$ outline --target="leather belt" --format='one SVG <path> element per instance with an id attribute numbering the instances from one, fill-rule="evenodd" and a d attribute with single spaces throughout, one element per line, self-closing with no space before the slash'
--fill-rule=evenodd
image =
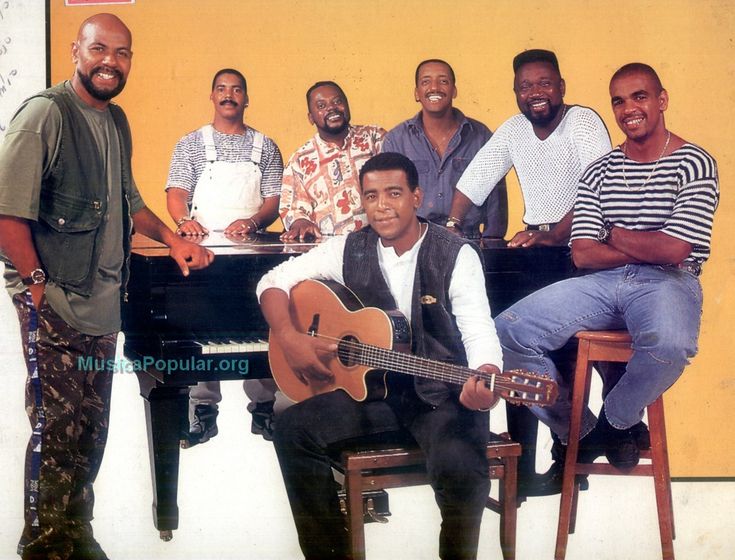
<path id="1" fill-rule="evenodd" d="M 526 226 L 526 230 L 541 231 L 547 232 L 552 230 L 558 223 L 547 223 L 545 224 L 532 224 L 534 225 L 528 224 Z"/>

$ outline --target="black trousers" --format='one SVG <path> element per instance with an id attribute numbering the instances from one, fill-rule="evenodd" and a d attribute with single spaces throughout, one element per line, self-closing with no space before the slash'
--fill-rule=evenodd
<path id="1" fill-rule="evenodd" d="M 422 402 L 414 391 L 412 379 L 395 375 L 389 383 L 389 398 L 378 401 L 356 402 L 341 390 L 316 396 L 285 410 L 278 418 L 274 442 L 299 537 L 300 546 L 307 559 L 350 558 L 348 537 L 336 494 L 337 487 L 330 466 L 330 456 L 336 455 L 347 444 L 362 440 L 381 441 L 412 437 L 426 454 L 428 473 L 442 517 L 440 540 L 440 556 L 444 559 L 472 559 L 476 557 L 481 519 L 489 491 L 488 465 L 485 452 L 488 435 L 488 413 L 469 411 L 453 396 L 436 408 Z M 396 378 L 409 379 L 407 383 Z"/>

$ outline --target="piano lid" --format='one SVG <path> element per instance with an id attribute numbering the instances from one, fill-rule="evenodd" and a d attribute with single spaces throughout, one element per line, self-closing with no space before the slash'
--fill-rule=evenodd
<path id="1" fill-rule="evenodd" d="M 221 231 L 214 231 L 203 237 L 186 237 L 185 239 L 209 248 L 217 255 L 230 255 L 289 254 L 298 255 L 306 252 L 318 244 L 317 242 L 303 243 L 299 242 L 285 243 L 279 239 L 279 233 L 269 232 L 245 235 L 227 236 Z M 132 245 L 133 252 L 144 256 L 168 256 L 168 248 L 165 244 L 151 239 L 144 235 L 137 233 L 133 236 Z"/>

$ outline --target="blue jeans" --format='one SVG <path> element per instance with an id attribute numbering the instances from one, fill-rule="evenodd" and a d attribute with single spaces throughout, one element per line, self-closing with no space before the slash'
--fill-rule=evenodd
<path id="1" fill-rule="evenodd" d="M 514 305 L 496 318 L 495 323 L 503 350 L 505 369 L 521 368 L 549 375 L 559 383 L 560 394 L 555 404 L 546 408 L 532 407 L 533 413 L 567 443 L 571 407 L 569 382 L 565 381 L 549 357 L 550 352 L 560 348 L 579 331 L 627 329 L 632 337 L 633 354 L 622 376 L 616 377 L 614 386 L 609 385 L 604 401 L 606 417 L 612 426 L 622 429 L 632 426 L 642 419 L 643 410 L 675 382 L 696 352 L 702 306 L 702 293 L 698 278 L 678 268 L 652 265 L 628 265 L 558 282 L 534 293 Z M 596 425 L 594 416 L 588 408 L 584 413 L 581 435 L 586 435 Z"/>
<path id="2" fill-rule="evenodd" d="M 392 442 L 414 438 L 427 456 L 427 469 L 442 517 L 440 540 L 440 557 L 444 559 L 467 560 L 476 558 L 481 519 L 489 492 L 488 465 L 486 457 L 486 444 L 489 433 L 489 416 L 487 412 L 474 412 L 463 407 L 456 398 L 449 398 L 439 406 L 432 407 L 419 400 L 410 378 L 390 374 L 395 384 L 389 383 L 389 395 L 386 400 L 357 402 L 340 390 L 316 396 L 286 409 L 278 418 L 274 438 L 274 443 L 304 556 L 308 560 L 342 559 L 351 558 L 344 519 L 339 509 L 335 483 L 330 466 L 330 457 L 338 456 L 342 448 L 356 442 Z"/>

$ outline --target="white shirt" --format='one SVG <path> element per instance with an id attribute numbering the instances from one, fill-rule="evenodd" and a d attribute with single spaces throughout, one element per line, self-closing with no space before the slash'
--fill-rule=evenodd
<path id="1" fill-rule="evenodd" d="M 485 289 L 484 273 L 477 253 L 470 246 L 466 245 L 460 249 L 452 275 L 448 294 L 470 367 L 475 368 L 485 364 L 496 365 L 502 372 L 502 350 L 498 340 Z M 323 279 L 344 283 L 342 272 L 346 236 L 339 236 L 327 240 L 305 254 L 282 263 L 264 276 L 257 285 L 256 292 L 259 300 L 265 290 L 271 288 L 280 289 L 288 294 L 293 286 L 306 279 Z M 410 321 L 414 279 L 419 251 L 425 232 L 412 249 L 399 256 L 392 247 L 384 247 L 380 241 L 377 246 L 380 270 L 399 309 Z"/>
<path id="2" fill-rule="evenodd" d="M 573 206 L 580 177 L 588 165 L 611 150 L 610 138 L 606 128 L 599 116 L 591 109 L 579 106 L 569 106 L 562 121 L 547 139 L 541 140 L 534 134 L 532 123 L 522 114 L 515 115 L 503 123 L 476 155 L 463 174 L 457 185 L 457 189 L 470 198 L 475 205 L 481 205 L 499 181 L 507 174 L 511 167 L 515 167 L 525 204 L 524 223 L 534 225 L 559 222 Z"/>

